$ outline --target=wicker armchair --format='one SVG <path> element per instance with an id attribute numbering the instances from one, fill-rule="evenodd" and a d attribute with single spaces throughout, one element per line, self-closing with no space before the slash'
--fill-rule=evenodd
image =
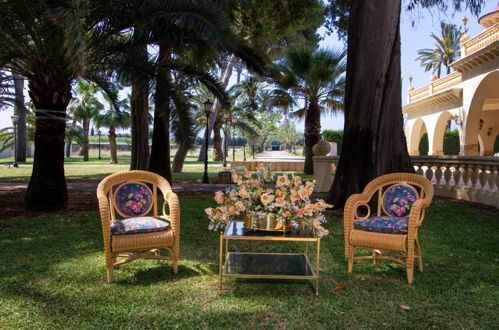
<path id="1" fill-rule="evenodd" d="M 178 273 L 178 265 L 180 241 L 180 213 L 177 195 L 173 192 L 170 185 L 162 176 L 146 171 L 129 171 L 110 175 L 102 180 L 98 186 L 97 193 L 102 226 L 108 283 L 112 282 L 114 269 L 123 264 L 141 258 L 161 260 L 172 260 L 174 273 Z M 158 189 L 163 196 L 165 201 L 162 208 L 162 215 L 158 215 Z M 159 253 L 161 249 L 169 250 L 171 256 L 163 256 Z M 117 262 L 119 257 L 126 258 Z M 146 251 L 137 253 L 129 253 L 136 251 Z M 168 207 L 169 215 L 165 214 Z"/>
<path id="2" fill-rule="evenodd" d="M 407 280 L 410 285 L 413 281 L 413 269 L 414 259 L 417 258 L 419 271 L 423 271 L 420 247 L 418 236 L 418 229 L 424 218 L 425 210 L 431 203 L 434 193 L 433 184 L 420 175 L 405 173 L 394 173 L 377 177 L 367 185 L 362 193 L 351 195 L 345 204 L 344 213 L 345 256 L 348 260 L 348 272 L 352 272 L 354 260 L 371 259 L 376 263 L 378 259 L 387 259 L 406 266 L 407 274 Z M 374 250 L 372 256 L 355 256 L 356 248 L 365 248 Z M 397 252 L 397 255 L 383 255 L 381 250 Z M 370 210 L 373 205 L 377 205 L 375 213 Z M 364 212 L 363 216 L 359 216 L 359 211 Z"/>

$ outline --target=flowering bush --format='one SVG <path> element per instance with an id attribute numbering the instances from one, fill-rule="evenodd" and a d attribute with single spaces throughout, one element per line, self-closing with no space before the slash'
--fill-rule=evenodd
<path id="1" fill-rule="evenodd" d="M 209 230 L 223 229 L 229 221 L 241 214 L 258 217 L 262 217 L 269 213 L 276 214 L 276 220 L 284 226 L 289 223 L 294 226 L 301 225 L 307 225 L 314 229 L 319 237 L 327 236 L 329 232 L 321 225 L 326 221 L 322 211 L 331 206 L 322 200 L 312 203 L 310 196 L 315 185 L 315 181 L 303 182 L 299 176 L 287 174 L 276 176 L 271 172 L 270 167 L 259 163 L 255 177 L 246 172 L 243 176 L 233 173 L 233 179 L 239 187 L 233 188 L 228 188 L 226 192 L 217 191 L 214 198 L 218 207 L 204 209 L 210 220 Z"/>

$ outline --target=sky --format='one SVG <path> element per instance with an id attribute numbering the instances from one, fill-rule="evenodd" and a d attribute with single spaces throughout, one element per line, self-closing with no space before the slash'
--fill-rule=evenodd
<path id="1" fill-rule="evenodd" d="M 424 48 L 432 48 L 434 43 L 432 38 L 430 37 L 431 33 L 440 34 L 440 22 L 444 21 L 462 26 L 462 17 L 468 17 L 468 36 L 473 37 L 486 29 L 478 24 L 478 18 L 466 11 L 453 13 L 450 9 L 447 13 L 434 12 L 424 9 L 410 13 L 402 11 L 401 18 L 401 58 L 402 80 L 402 101 L 404 106 L 407 99 L 407 89 L 409 85 L 408 77 L 412 76 L 413 80 L 412 85 L 417 88 L 429 83 L 431 72 L 425 72 L 423 67 L 415 60 L 417 56 L 417 50 Z M 322 129 L 331 129 L 336 130 L 343 129 L 344 120 L 342 115 L 325 115 L 322 119 Z M 321 47 L 336 48 L 340 48 L 344 47 L 343 43 L 339 41 L 335 35 L 324 37 L 320 44 Z M 8 109 L 0 112 L 0 128 L 12 126 L 10 117 L 13 113 L 13 109 Z M 497 0 L 487 0 L 483 9 L 479 17 L 485 14 L 493 11 L 498 3 Z M 303 121 L 297 123 L 297 129 L 303 132 Z"/>

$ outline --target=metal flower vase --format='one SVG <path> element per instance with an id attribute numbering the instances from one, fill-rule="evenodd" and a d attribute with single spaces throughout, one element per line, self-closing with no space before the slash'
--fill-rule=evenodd
<path id="1" fill-rule="evenodd" d="M 272 231 L 277 231 L 286 232 L 291 230 L 291 225 L 287 221 L 284 225 L 276 220 L 276 215 L 273 213 L 268 213 L 263 216 L 257 216 L 247 215 L 245 218 L 245 227 L 249 229 L 255 230 Z"/>

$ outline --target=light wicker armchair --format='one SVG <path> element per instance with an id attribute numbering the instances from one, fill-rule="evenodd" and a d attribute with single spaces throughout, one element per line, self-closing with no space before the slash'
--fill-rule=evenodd
<path id="1" fill-rule="evenodd" d="M 422 259 L 418 237 L 418 229 L 424 218 L 425 210 L 431 203 L 434 192 L 433 186 L 430 181 L 419 175 L 406 173 L 395 173 L 377 177 L 367 185 L 362 193 L 351 195 L 345 204 L 344 213 L 345 256 L 348 260 L 348 273 L 353 271 L 353 261 L 366 259 L 373 260 L 384 259 L 396 262 L 406 267 L 408 284 L 412 284 L 414 259 L 417 258 L 419 271 L 423 271 Z M 372 256 L 355 256 L 356 248 L 365 248 L 374 250 Z M 381 250 L 397 252 L 397 255 L 384 255 Z M 372 205 L 376 205 L 376 210 L 371 210 Z M 359 211 L 365 213 L 359 217 Z"/>
<path id="2" fill-rule="evenodd" d="M 178 197 L 172 190 L 170 185 L 162 176 L 146 171 L 128 171 L 110 175 L 102 180 L 98 186 L 97 192 L 103 235 L 108 284 L 112 282 L 114 269 L 123 264 L 141 258 L 161 260 L 172 260 L 173 270 L 177 274 L 180 246 L 180 214 Z M 162 215 L 158 215 L 158 190 L 165 199 L 162 208 Z M 171 256 L 161 256 L 160 249 L 169 250 Z M 117 258 L 126 258 L 117 263 Z M 152 212 L 152 216 L 146 216 Z M 165 213 L 168 208 L 169 214 Z M 129 253 L 141 251 L 137 253 Z"/>

